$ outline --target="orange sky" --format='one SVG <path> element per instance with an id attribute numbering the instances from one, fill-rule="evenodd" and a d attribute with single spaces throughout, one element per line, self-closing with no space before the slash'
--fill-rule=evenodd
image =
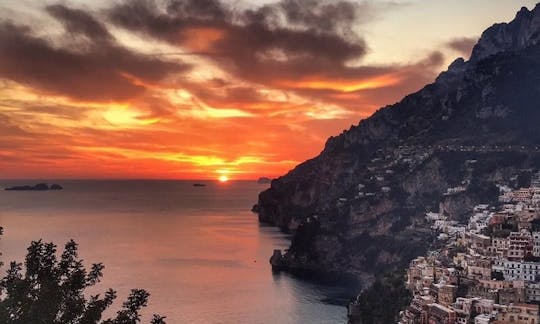
<path id="1" fill-rule="evenodd" d="M 387 1 L 305 1 L 293 0 L 235 3 L 207 0 L 135 1 L 119 2 L 111 7 L 99 2 L 84 5 L 75 1 L 60 5 L 49 2 L 44 6 L 14 1 L 2 5 L 0 21 L 0 178 L 125 178 L 216 179 L 223 175 L 233 179 L 252 179 L 262 176 L 278 176 L 321 151 L 327 138 L 355 124 L 381 106 L 394 102 L 432 80 L 454 57 L 467 55 L 486 22 L 480 22 L 467 33 L 446 31 L 445 37 L 435 41 L 427 34 L 410 35 L 409 42 L 420 46 L 401 46 L 403 53 L 377 52 L 377 48 L 387 48 L 391 42 L 383 43 L 394 20 L 396 31 L 416 7 Z M 502 2 L 492 0 L 493 12 L 502 15 Z M 395 20 L 384 19 L 397 14 Z"/>

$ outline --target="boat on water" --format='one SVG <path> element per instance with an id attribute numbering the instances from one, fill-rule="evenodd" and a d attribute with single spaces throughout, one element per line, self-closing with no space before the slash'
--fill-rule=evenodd
<path id="1" fill-rule="evenodd" d="M 196 187 L 205 187 L 206 185 L 207 184 L 198 183 L 194 183 L 193 186 Z"/>

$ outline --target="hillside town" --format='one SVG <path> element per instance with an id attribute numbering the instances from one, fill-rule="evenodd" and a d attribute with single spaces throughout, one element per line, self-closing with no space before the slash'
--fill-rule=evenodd
<path id="1" fill-rule="evenodd" d="M 400 324 L 423 323 L 472 323 L 476 324 L 499 323 L 522 323 L 534 324 L 539 323 L 540 285 L 540 173 L 535 173 L 528 188 L 512 189 L 506 186 L 499 186 L 500 191 L 499 202 L 496 206 L 480 205 L 475 206 L 467 225 L 448 219 L 444 212 L 428 212 L 425 217 L 432 223 L 432 228 L 438 235 L 439 247 L 412 261 L 407 271 L 406 287 L 414 295 L 411 303 L 400 315 Z"/>

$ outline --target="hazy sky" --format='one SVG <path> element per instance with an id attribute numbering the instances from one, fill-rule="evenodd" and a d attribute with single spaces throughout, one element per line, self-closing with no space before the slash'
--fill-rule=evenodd
<path id="1" fill-rule="evenodd" d="M 280 175 L 321 150 L 327 137 L 338 134 L 383 105 L 392 103 L 434 79 L 457 56 L 467 57 L 482 31 L 494 23 L 510 21 L 521 6 L 534 7 L 535 1 L 481 0 L 339 1 L 309 0 L 255 1 L 182 0 L 160 1 L 39 1 L 3 0 L 0 6 L 0 178 L 216 178 L 224 174 L 237 179 Z"/>

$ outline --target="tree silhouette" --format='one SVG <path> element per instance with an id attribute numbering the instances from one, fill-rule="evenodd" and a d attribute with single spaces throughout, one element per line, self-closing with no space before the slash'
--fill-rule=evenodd
<path id="1" fill-rule="evenodd" d="M 109 289 L 103 294 L 91 295 L 88 299 L 85 295 L 85 289 L 99 283 L 103 273 L 104 266 L 100 263 L 92 264 L 91 268 L 87 271 L 78 255 L 78 245 L 72 240 L 66 243 L 63 252 L 58 260 L 57 255 L 57 247 L 52 243 L 45 243 L 40 240 L 32 242 L 28 248 L 24 264 L 15 262 L 11 262 L 6 274 L 0 281 L 0 323 L 13 324 L 25 323 L 40 324 L 135 324 L 140 322 L 140 310 L 147 305 L 150 294 L 142 289 L 133 289 L 116 316 L 102 321 L 102 317 L 105 310 L 112 305 L 117 296 L 115 290 Z M 165 324 L 164 317 L 155 314 L 150 324 Z M 3 233 L 0 227 L 0 235 Z"/>

